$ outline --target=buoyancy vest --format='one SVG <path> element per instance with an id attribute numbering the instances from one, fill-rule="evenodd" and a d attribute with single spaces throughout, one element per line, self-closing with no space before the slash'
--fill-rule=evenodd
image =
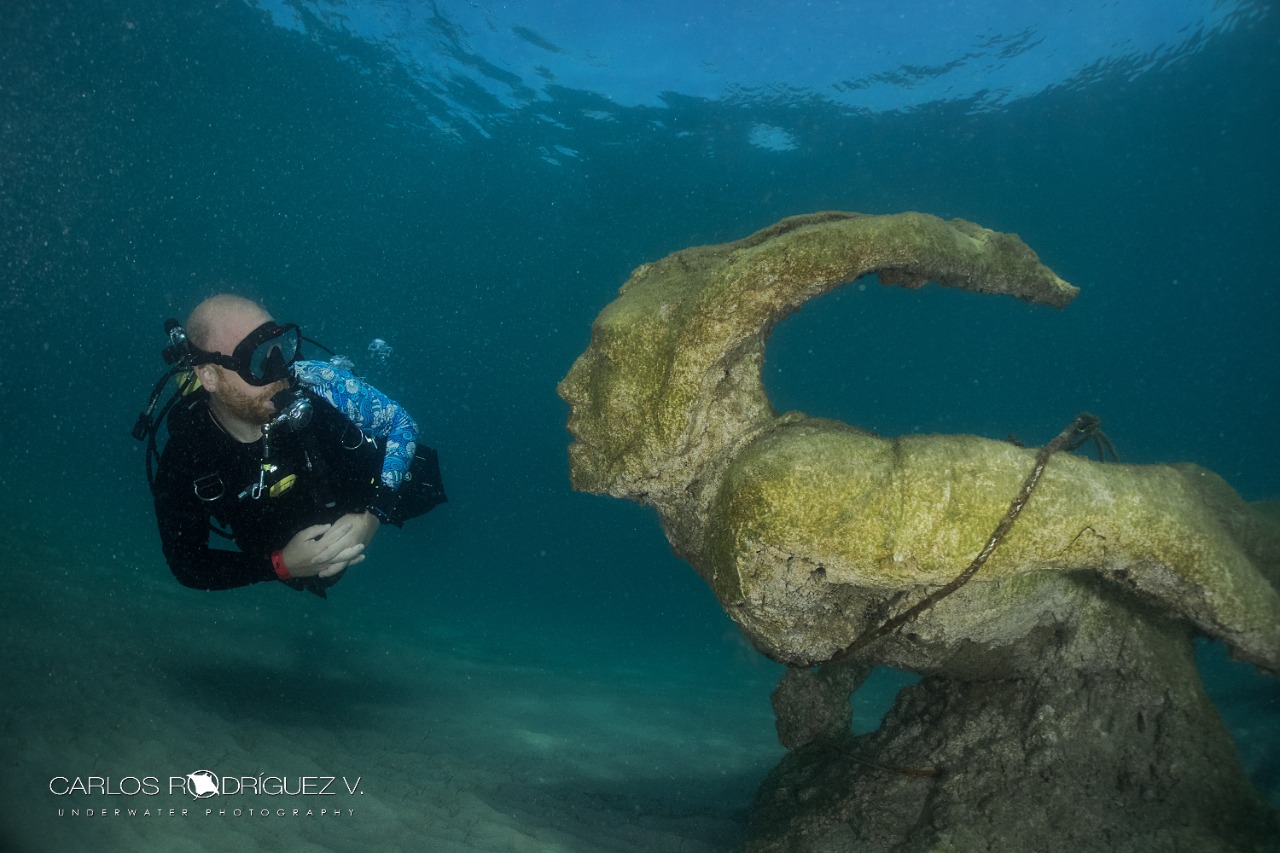
<path id="1" fill-rule="evenodd" d="M 299 531 L 311 525 L 332 522 L 345 513 L 362 511 L 371 504 L 377 491 L 384 449 L 323 398 L 304 389 L 313 406 L 313 417 L 305 427 L 293 433 L 278 429 L 271 434 L 269 458 L 264 460 L 264 440 L 244 444 L 228 434 L 216 423 L 203 391 L 182 402 L 168 417 L 169 438 L 160 475 L 172 493 L 192 495 L 245 553 L 268 553 L 283 547 Z"/>

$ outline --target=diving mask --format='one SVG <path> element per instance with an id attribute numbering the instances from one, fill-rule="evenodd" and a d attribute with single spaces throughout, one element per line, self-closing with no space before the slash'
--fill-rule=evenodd
<path id="1" fill-rule="evenodd" d="M 196 364 L 212 363 L 236 372 L 248 385 L 265 386 L 289 377 L 288 369 L 300 356 L 301 335 L 299 327 L 295 324 L 279 325 L 270 319 L 248 334 L 235 348 L 231 356 L 205 351 L 189 343 Z"/>

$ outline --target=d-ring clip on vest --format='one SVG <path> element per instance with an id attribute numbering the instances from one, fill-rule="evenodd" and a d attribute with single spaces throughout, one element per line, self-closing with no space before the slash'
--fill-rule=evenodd
<path id="1" fill-rule="evenodd" d="M 267 473 L 274 473 L 278 468 L 270 461 L 271 451 L 271 423 L 263 425 L 263 457 L 259 469 L 259 481 L 248 490 L 250 498 L 257 501 L 267 489 L 265 481 Z"/>

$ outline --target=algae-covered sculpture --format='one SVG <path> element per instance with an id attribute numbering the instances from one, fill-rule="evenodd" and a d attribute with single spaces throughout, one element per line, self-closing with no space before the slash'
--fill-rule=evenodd
<path id="1" fill-rule="evenodd" d="M 845 424 L 772 410 L 760 378 L 765 340 L 774 324 L 814 296 L 874 272 L 883 284 L 919 287 L 929 282 L 1063 308 L 1076 293 L 1015 236 L 917 213 L 881 216 L 829 212 L 790 218 L 736 243 L 688 249 L 639 268 L 593 325 L 592 341 L 558 388 L 569 406 L 571 480 L 577 489 L 631 499 L 655 507 L 671 545 L 711 586 L 724 608 L 761 652 L 790 666 L 774 697 L 780 739 L 792 750 L 763 786 L 753 812 L 752 850 L 1263 850 L 1277 842 L 1277 820 L 1244 778 L 1232 744 L 1199 684 L 1190 640 L 1197 633 L 1222 640 L 1235 655 L 1274 675 L 1280 673 L 1280 523 L 1245 503 L 1216 474 L 1195 466 L 1141 466 L 1094 462 L 1067 451 L 1097 434 L 1097 420 L 1083 415 L 1041 450 L 970 436 L 881 437 Z M 878 732 L 855 738 L 849 730 L 849 692 L 879 663 L 910 670 L 924 678 L 903 692 Z"/>

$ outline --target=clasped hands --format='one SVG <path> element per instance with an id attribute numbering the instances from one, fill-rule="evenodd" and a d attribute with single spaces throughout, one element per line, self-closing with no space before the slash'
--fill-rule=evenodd
<path id="1" fill-rule="evenodd" d="M 380 521 L 369 512 L 345 514 L 331 524 L 313 525 L 298 532 L 282 550 L 281 557 L 290 577 L 331 577 L 351 565 L 361 563 L 365 558 L 364 550 L 380 526 Z"/>

